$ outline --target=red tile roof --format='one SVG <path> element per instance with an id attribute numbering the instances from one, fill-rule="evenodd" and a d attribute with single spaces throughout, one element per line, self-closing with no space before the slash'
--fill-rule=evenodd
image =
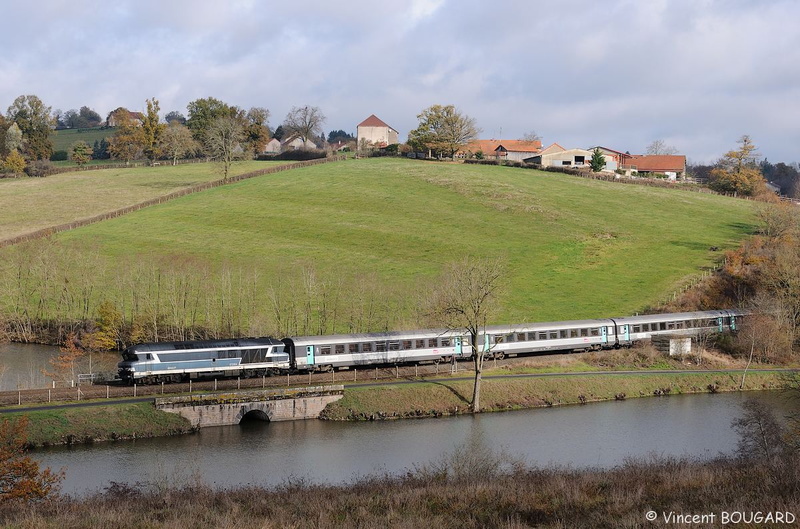
<path id="1" fill-rule="evenodd" d="M 538 152 L 541 150 L 542 144 L 540 140 L 531 141 L 517 140 L 502 140 L 496 149 L 501 147 L 507 151 L 514 152 Z"/>
<path id="2" fill-rule="evenodd" d="M 493 153 L 500 144 L 502 140 L 497 140 L 491 139 L 489 140 L 474 140 L 465 146 L 462 150 L 464 152 L 469 152 L 476 153 L 480 151 L 486 154 Z"/>
<path id="3" fill-rule="evenodd" d="M 393 128 L 381 120 L 373 114 L 356 126 L 360 127 L 364 126 L 365 127 L 387 127 L 393 130 Z"/>
<path id="4" fill-rule="evenodd" d="M 681 172 L 685 171 L 686 161 L 686 156 L 682 155 L 633 155 L 625 162 L 636 167 L 638 171 L 659 172 Z"/>

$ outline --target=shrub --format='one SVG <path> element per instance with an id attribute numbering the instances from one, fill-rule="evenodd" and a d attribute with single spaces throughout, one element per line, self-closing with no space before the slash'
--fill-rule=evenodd
<path id="1" fill-rule="evenodd" d="M 63 150 L 58 150 L 60 151 L 55 151 L 51 157 L 50 156 L 50 161 L 64 161 L 68 160 L 68 155 L 67 151 Z"/>
<path id="2" fill-rule="evenodd" d="M 30 162 L 26 168 L 25 173 L 32 177 L 44 177 L 50 174 L 54 171 L 54 167 L 52 163 L 48 160 L 35 160 L 37 161 Z"/>
<path id="3" fill-rule="evenodd" d="M 281 153 L 277 155 L 270 155 L 264 154 L 260 155 L 255 159 L 263 161 L 267 160 L 288 161 L 304 161 L 325 158 L 326 156 L 325 151 L 319 150 L 294 150 Z"/>

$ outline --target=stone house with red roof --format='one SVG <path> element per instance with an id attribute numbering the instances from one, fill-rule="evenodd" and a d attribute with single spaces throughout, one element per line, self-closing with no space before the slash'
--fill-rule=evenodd
<path id="1" fill-rule="evenodd" d="M 399 135 L 398 131 L 394 129 L 373 114 L 357 125 L 357 145 L 362 145 L 362 139 L 371 145 L 379 148 L 399 143 Z"/>

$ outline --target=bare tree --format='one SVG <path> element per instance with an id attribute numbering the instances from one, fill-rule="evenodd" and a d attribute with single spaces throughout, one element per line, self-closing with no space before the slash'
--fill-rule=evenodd
<path id="1" fill-rule="evenodd" d="M 235 161 L 241 159 L 244 153 L 241 144 L 244 139 L 244 127 L 242 121 L 234 117 L 228 117 L 227 116 L 217 118 L 212 122 L 205 137 L 207 151 L 213 159 L 220 163 L 223 179 L 227 182 L 231 166 Z"/>
<path id="2" fill-rule="evenodd" d="M 541 141 L 542 137 L 535 131 L 532 130 L 527 132 L 519 139 L 522 141 L 528 142 L 532 142 Z"/>
<path id="3" fill-rule="evenodd" d="M 172 159 L 172 164 L 176 165 L 178 159 L 189 154 L 199 150 L 199 146 L 192 137 L 191 131 L 177 120 L 172 120 L 165 129 L 160 139 L 160 144 L 162 151 Z"/>
<path id="4" fill-rule="evenodd" d="M 674 155 L 678 152 L 676 148 L 667 144 L 663 139 L 657 139 L 649 144 L 646 150 L 646 154 L 651 155 Z"/>
<path id="5" fill-rule="evenodd" d="M 432 292 L 430 315 L 435 323 L 453 331 L 463 331 L 469 336 L 474 370 L 474 385 L 471 405 L 473 412 L 479 412 L 481 408 L 480 398 L 483 363 L 487 352 L 482 341 L 489 318 L 497 308 L 504 268 L 502 261 L 495 259 L 466 258 L 448 266 Z"/>
<path id="6" fill-rule="evenodd" d="M 286 132 L 287 137 L 293 135 L 297 135 L 306 143 L 312 138 L 322 134 L 322 125 L 326 120 L 326 118 L 320 109 L 314 106 L 306 106 L 302 107 L 293 107 L 287 115 L 282 127 Z"/>

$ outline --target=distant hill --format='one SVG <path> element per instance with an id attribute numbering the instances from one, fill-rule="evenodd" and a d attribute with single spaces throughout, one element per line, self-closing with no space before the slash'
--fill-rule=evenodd
<path id="1" fill-rule="evenodd" d="M 53 131 L 50 136 L 55 151 L 69 151 L 74 143 L 83 140 L 91 146 L 97 141 L 113 136 L 116 131 L 115 127 L 95 127 L 97 128 L 79 129 L 65 129 Z"/>

